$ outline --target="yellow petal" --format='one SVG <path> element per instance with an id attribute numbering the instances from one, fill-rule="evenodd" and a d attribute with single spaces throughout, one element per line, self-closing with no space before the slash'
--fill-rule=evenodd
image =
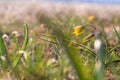
<path id="1" fill-rule="evenodd" d="M 89 16 L 88 19 L 89 22 L 92 22 L 93 21 L 95 17 L 93 16 Z"/>
<path id="2" fill-rule="evenodd" d="M 77 36 L 80 34 L 84 31 L 84 27 L 80 26 L 76 26 L 74 29 L 73 35 L 74 34 Z"/>

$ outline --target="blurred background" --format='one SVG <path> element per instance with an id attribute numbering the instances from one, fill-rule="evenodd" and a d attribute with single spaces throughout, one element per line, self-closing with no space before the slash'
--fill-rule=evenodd
<path id="1" fill-rule="evenodd" d="M 106 4 L 104 3 L 109 4 L 119 4 L 120 2 L 119 0 L 1 0 L 1 2 L 12 2 L 10 1 L 15 2 L 13 1 L 18 2 L 24 2 L 29 1 L 27 2 L 35 1 L 39 2 L 40 1 L 45 1 L 52 2 L 50 1 L 55 2 L 77 2 L 84 3 L 82 2 L 87 3 L 99 3 Z"/>
<path id="2" fill-rule="evenodd" d="M 84 60 L 80 60 L 81 63 L 85 63 L 86 68 L 90 68 L 91 69 L 89 75 L 93 75 L 95 73 L 91 70 L 93 70 L 95 62 L 96 55 L 95 54 L 95 58 L 87 53 L 92 53 L 96 52 L 93 47 L 94 39 L 94 35 L 96 35 L 97 31 L 95 28 L 94 31 L 89 27 L 86 29 L 85 34 L 81 36 L 77 36 L 73 35 L 73 31 L 75 26 L 77 26 L 80 28 L 84 28 L 80 25 L 89 23 L 95 25 L 95 27 L 101 30 L 104 36 L 105 40 L 106 52 L 111 54 L 108 55 L 108 62 L 106 58 L 106 63 L 111 64 L 110 67 L 106 64 L 108 67 L 105 75 L 107 79 L 104 80 L 120 80 L 119 76 L 120 74 L 120 65 L 111 63 L 113 59 L 113 62 L 120 62 L 119 58 L 120 58 L 119 52 L 120 52 L 119 48 L 120 40 L 120 36 L 118 32 L 116 31 L 120 31 L 120 0 L 0 0 L 0 33 L 5 34 L 5 38 L 6 40 L 6 35 L 8 35 L 6 42 L 8 55 L 10 58 L 13 63 L 18 64 L 21 59 L 22 59 L 21 53 L 25 53 L 24 55 L 28 55 L 28 59 L 25 59 L 25 62 L 20 61 L 20 65 L 16 66 L 12 68 L 10 63 L 10 72 L 7 78 L 12 77 L 16 79 L 3 79 L 1 80 L 17 80 L 17 79 L 24 80 L 77 80 L 77 76 L 74 77 L 75 74 L 70 74 L 75 72 L 74 71 L 69 65 L 70 65 L 62 53 L 70 52 L 71 53 L 77 53 L 81 55 L 77 57 L 73 57 L 73 59 L 77 58 L 76 59 L 75 61 L 80 62 L 77 59 L 79 57 Z M 21 47 L 24 40 L 27 44 L 27 40 L 25 37 L 25 41 L 24 39 L 25 33 L 24 35 L 24 25 L 28 23 L 29 31 L 29 36 L 28 45 L 25 51 Z M 87 35 L 87 38 L 93 37 L 89 41 L 84 43 L 83 39 L 85 39 Z M 83 71 L 81 67 L 82 72 L 88 72 L 88 70 L 83 67 Z M 100 67 L 101 63 L 97 64 L 96 69 L 100 69 L 98 67 Z M 65 50 L 60 46 L 64 44 L 65 45 L 66 43 Z M 2 55 L 0 60 L 6 61 Z M 15 36 L 14 33 L 20 33 L 19 36 Z M 79 46 L 79 43 L 84 45 L 86 46 L 84 47 Z M 61 34 L 58 36 L 57 29 Z M 82 31 L 77 30 L 79 31 L 74 32 L 81 33 Z M 56 29 L 52 31 L 53 27 L 57 28 Z M 51 30 L 49 31 L 49 27 L 51 27 Z M 62 35 L 63 32 L 66 35 Z M 60 44 L 64 41 L 66 41 L 62 44 Z M 18 63 L 16 63 L 16 58 L 18 62 Z M 57 38 L 57 36 L 60 37 L 62 38 Z M 1 42 L 2 47 L 3 42 Z M 71 49 L 76 49 L 72 51 Z M 80 30 L 84 30 L 85 29 L 80 29 Z M 92 34 L 93 35 L 88 35 L 88 34 Z M 27 30 L 26 28 L 26 32 L 27 34 Z M 49 34 L 49 32 L 50 32 L 53 32 Z M 60 39 L 60 43 L 59 41 L 58 39 Z M 100 41 L 99 43 L 102 45 Z M 84 76 L 88 76 L 88 73 L 87 74 L 87 75 Z M 1 70 L 0 75 L 2 72 Z M 97 73 L 99 74 L 98 70 Z M 92 80 L 93 76 L 91 78 Z M 74 46 L 72 47 L 69 46 Z M 71 47 L 69 48 L 66 47 Z M 88 49 L 91 48 L 90 50 Z M 113 78 L 116 77 L 115 79 Z M 103 79 L 98 79 L 101 80 Z M 72 61 L 72 57 L 71 60 Z"/>
<path id="3" fill-rule="evenodd" d="M 108 3 L 106 4 L 110 3 L 115 4 L 113 3 L 118 4 L 120 3 L 120 1 L 118 0 L 0 0 L 4 2 L 7 1 L 5 2 L 10 1 L 15 1 L 19 2 L 24 1 L 47 1 L 60 2 L 79 2 L 92 3 Z"/>
<path id="4" fill-rule="evenodd" d="M 33 26 L 38 26 L 39 24 L 47 22 L 46 18 L 50 18 L 57 17 L 58 15 L 62 17 L 66 17 L 67 15 L 76 16 L 83 18 L 93 15 L 99 20 L 102 20 L 106 22 L 107 25 L 107 23 L 111 23 L 113 22 L 113 18 L 118 17 L 120 16 L 120 8 L 119 3 L 120 5 L 120 0 L 0 0 L 0 24 L 1 28 L 3 26 L 4 28 L 10 26 L 8 27 L 12 26 L 12 28 L 8 30 L 10 30 L 14 29 L 14 26 L 18 27 L 23 26 L 24 23 L 28 23 Z"/>

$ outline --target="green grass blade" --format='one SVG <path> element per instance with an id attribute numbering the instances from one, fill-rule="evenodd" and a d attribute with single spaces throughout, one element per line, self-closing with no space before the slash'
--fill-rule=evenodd
<path id="1" fill-rule="evenodd" d="M 25 34 L 24 32 L 25 36 L 23 43 L 22 48 L 21 50 L 25 50 L 28 42 L 28 26 L 27 24 L 24 26 L 24 30 Z"/>
<path id="2" fill-rule="evenodd" d="M 112 53 L 111 52 L 116 50 L 116 49 L 120 48 L 120 44 L 118 45 L 117 45 L 108 51 L 108 53 Z"/>
<path id="3" fill-rule="evenodd" d="M 119 42 L 120 42 L 120 36 L 118 32 L 114 26 L 113 28 L 115 33 Z"/>
<path id="4" fill-rule="evenodd" d="M 0 60 L 2 61 L 0 61 L 3 69 L 5 70 L 6 69 L 8 64 L 7 63 L 7 51 L 6 47 L 2 38 L 2 34 L 0 32 Z"/>
<path id="5" fill-rule="evenodd" d="M 16 45 L 16 49 L 18 50 L 19 49 L 19 45 L 18 40 L 15 34 L 13 35 L 13 39 Z"/>
<path id="6" fill-rule="evenodd" d="M 95 80 L 104 80 L 104 73 L 105 63 L 105 59 L 106 53 L 105 46 L 101 39 L 100 35 L 98 33 L 98 39 L 95 40 L 94 46 L 98 55 L 98 60 L 96 61 L 95 68 Z"/>
<path id="7" fill-rule="evenodd" d="M 21 50 L 24 51 L 26 48 L 28 41 L 28 28 L 27 23 L 24 27 L 25 36 Z M 17 65 L 20 61 L 23 55 L 23 53 L 19 53 L 19 55 L 18 55 L 13 63 L 13 67 L 17 66 Z"/>
<path id="8" fill-rule="evenodd" d="M 70 42 L 63 40 L 67 38 L 67 36 L 65 36 L 60 28 L 56 28 L 52 27 L 51 29 L 52 31 L 52 35 L 55 35 L 56 36 L 56 40 L 61 50 L 62 49 L 64 54 L 65 52 L 67 54 L 69 59 L 76 71 L 76 73 L 77 73 L 80 80 L 91 80 L 92 77 L 89 77 L 92 75 L 88 75 L 88 69 L 87 71 L 88 67 L 87 69 L 83 64 L 81 59 L 83 59 L 79 56 L 80 55 L 76 53 L 76 49 L 74 47 L 70 46 L 69 45 L 68 47 L 69 43 Z"/>

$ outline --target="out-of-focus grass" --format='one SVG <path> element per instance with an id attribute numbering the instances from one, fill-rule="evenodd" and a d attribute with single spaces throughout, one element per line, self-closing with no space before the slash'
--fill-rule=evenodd
<path id="1" fill-rule="evenodd" d="M 119 42 L 119 32 L 116 28 L 112 28 L 116 31 L 111 34 L 105 32 L 105 22 L 98 19 L 93 15 L 91 15 L 95 17 L 90 21 L 88 17 L 84 18 L 81 18 L 77 16 L 68 15 L 63 17 L 62 17 L 58 15 L 54 19 L 46 16 L 42 15 L 42 19 L 40 14 L 37 14 L 39 22 L 38 23 L 33 25 L 31 24 L 27 25 L 20 31 L 19 36 L 16 36 L 16 34 L 12 35 L 11 32 L 14 29 L 10 30 L 2 28 L 0 30 L 1 35 L 0 36 L 0 52 L 1 63 L 0 61 L 1 67 L 0 78 L 4 80 L 10 80 L 8 79 L 17 80 L 80 80 L 104 80 L 115 79 L 119 80 L 119 65 L 120 67 L 119 61 L 120 63 L 119 56 L 119 47 L 120 49 Z M 84 26 L 84 32 L 77 36 L 73 34 L 75 26 Z M 2 35 L 6 32 L 9 38 L 6 41 L 6 38 L 2 38 Z M 3 62 L 3 56 L 5 56 L 6 60 L 8 60 L 9 61 Z M 119 25 L 118 20 L 114 22 L 115 25 Z M 91 37 L 86 37 L 88 38 L 85 37 L 91 34 L 95 34 Z M 32 27 L 34 26 L 38 25 L 37 26 L 39 27 Z M 17 27 L 16 26 L 15 30 L 19 28 Z M 98 43 L 95 45 L 93 44 Z M 86 39 L 86 41 L 83 40 Z M 22 33 L 24 32 L 25 34 Z"/>

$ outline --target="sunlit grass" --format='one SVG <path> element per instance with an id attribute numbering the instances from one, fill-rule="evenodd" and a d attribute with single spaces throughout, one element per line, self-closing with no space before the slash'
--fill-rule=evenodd
<path id="1" fill-rule="evenodd" d="M 35 29 L 28 26 L 31 26 L 27 24 L 23 27 L 22 32 L 14 31 L 2 32 L 4 31 L 0 30 L 0 56 L 1 70 L 0 74 L 1 74 L 0 78 L 4 80 L 9 80 L 9 78 L 13 80 L 104 80 L 104 79 L 108 80 L 113 78 L 119 80 L 119 73 L 120 75 L 119 68 L 120 64 L 119 63 L 120 61 L 119 56 L 119 47 L 120 49 L 119 41 L 120 39 L 119 32 L 114 26 L 113 29 L 113 34 L 111 34 L 115 36 L 110 36 L 109 34 L 105 32 L 104 25 L 105 23 L 96 19 L 96 21 L 94 20 L 95 16 L 93 15 L 87 18 L 87 20 L 83 18 L 70 16 L 66 16 L 66 18 L 62 18 L 58 16 L 57 18 L 53 19 L 48 18 L 46 17 L 40 26 Z M 116 22 L 113 24 L 117 24 Z"/>

